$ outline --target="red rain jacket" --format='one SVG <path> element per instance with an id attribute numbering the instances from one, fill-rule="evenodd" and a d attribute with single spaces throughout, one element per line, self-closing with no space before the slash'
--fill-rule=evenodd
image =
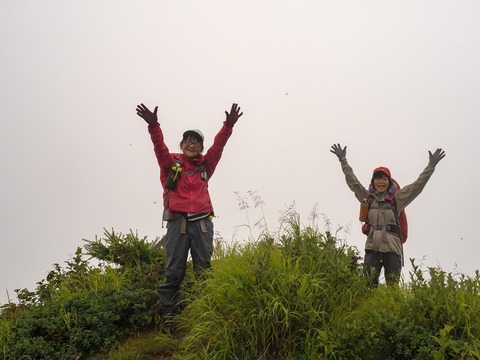
<path id="1" fill-rule="evenodd" d="M 183 153 L 170 153 L 168 148 L 165 143 L 163 135 L 159 123 L 147 126 L 154 146 L 154 150 L 160 169 L 160 180 L 164 190 L 163 194 L 164 204 L 168 191 L 165 187 L 165 184 L 172 167 L 174 159 L 178 159 L 183 163 L 182 172 L 175 189 L 170 191 L 167 209 L 174 212 L 182 212 L 194 214 L 208 213 L 213 211 L 213 207 L 208 190 L 207 182 L 201 178 L 201 172 L 192 172 L 196 167 L 204 163 L 208 180 L 211 178 L 222 155 L 223 149 L 232 133 L 232 128 L 228 128 L 225 123 L 214 139 L 214 143 L 207 151 L 204 155 L 200 154 L 196 159 L 188 160 Z"/>

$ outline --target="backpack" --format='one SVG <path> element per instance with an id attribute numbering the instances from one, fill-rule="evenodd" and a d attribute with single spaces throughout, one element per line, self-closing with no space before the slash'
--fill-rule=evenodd
<path id="1" fill-rule="evenodd" d="M 399 228 L 400 232 L 399 237 L 402 244 L 404 244 L 408 237 L 408 223 L 406 214 L 404 209 L 397 215 L 396 205 L 393 200 L 393 210 L 397 224 Z M 369 225 L 367 221 L 362 227 L 362 232 L 368 236 L 369 230 Z M 397 181 L 391 178 L 392 182 L 394 182 L 397 186 L 396 191 L 401 188 Z M 371 195 L 368 200 L 368 206 L 370 207 L 371 201 L 372 203 L 373 198 Z"/>

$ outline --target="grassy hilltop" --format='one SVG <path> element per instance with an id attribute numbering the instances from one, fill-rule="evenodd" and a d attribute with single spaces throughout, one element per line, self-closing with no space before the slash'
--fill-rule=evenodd
<path id="1" fill-rule="evenodd" d="M 44 280 L 40 281 L 35 291 L 17 290 L 19 302 L 3 304 L 0 315 L 0 359 L 245 359 L 363 359 L 480 359 L 480 273 L 473 277 L 453 275 L 434 268 L 423 271 L 416 266 L 409 276 L 409 281 L 397 287 L 368 288 L 368 280 L 363 276 L 361 260 L 356 249 L 346 245 L 327 231 L 323 233 L 313 227 L 301 225 L 298 215 L 292 213 L 275 236 L 265 235 L 242 245 L 225 246 L 221 241 L 217 241 L 212 270 L 201 280 L 194 279 L 190 268 L 182 290 L 183 313 L 177 318 L 178 327 L 174 335 L 163 331 L 158 309 L 156 289 L 163 280 L 165 258 L 164 249 L 155 249 L 152 242 L 133 233 L 124 235 L 106 231 L 102 238 L 87 242 L 63 268 L 57 264 Z"/>

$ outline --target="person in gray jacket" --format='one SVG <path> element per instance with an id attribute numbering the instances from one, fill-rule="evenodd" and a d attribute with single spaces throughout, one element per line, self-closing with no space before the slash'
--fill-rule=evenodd
<path id="1" fill-rule="evenodd" d="M 445 153 L 440 147 L 432 154 L 429 150 L 429 160 L 428 164 L 416 181 L 399 189 L 397 184 L 391 178 L 390 169 L 383 167 L 376 168 L 373 173 L 371 182 L 367 190 L 358 180 L 346 159 L 346 146 L 342 148 L 340 144 L 333 144 L 330 151 L 338 157 L 348 186 L 360 203 L 366 199 L 370 202 L 368 213 L 368 223 L 370 227 L 365 246 L 364 272 L 367 276 L 371 276 L 373 271 L 372 286 L 378 286 L 381 269 L 384 268 L 386 283 L 390 285 L 398 284 L 401 273 L 403 250 L 399 234 L 398 219 L 400 212 L 414 200 L 422 191 L 433 173 L 438 162 L 445 157 Z"/>

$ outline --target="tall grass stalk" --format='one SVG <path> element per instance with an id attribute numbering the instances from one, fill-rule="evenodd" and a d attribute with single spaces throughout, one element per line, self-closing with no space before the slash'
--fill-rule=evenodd
<path id="1" fill-rule="evenodd" d="M 239 208 L 241 211 L 245 211 L 246 216 L 247 220 L 247 224 L 245 225 L 240 225 L 236 227 L 242 226 L 246 226 L 248 228 L 250 236 L 250 241 L 253 241 L 254 239 L 252 228 L 250 221 L 248 210 L 250 206 L 246 198 L 239 193 L 238 191 L 234 191 L 235 196 L 236 195 L 238 203 Z"/>
<path id="2" fill-rule="evenodd" d="M 254 205 L 254 208 L 260 208 L 260 209 L 262 216 L 256 223 L 255 225 L 258 225 L 263 228 L 266 235 L 270 235 L 264 211 L 263 206 L 265 203 L 264 201 L 258 193 L 257 191 L 248 190 L 247 193 L 250 197 Z M 260 224 L 263 222 L 263 225 Z"/>

